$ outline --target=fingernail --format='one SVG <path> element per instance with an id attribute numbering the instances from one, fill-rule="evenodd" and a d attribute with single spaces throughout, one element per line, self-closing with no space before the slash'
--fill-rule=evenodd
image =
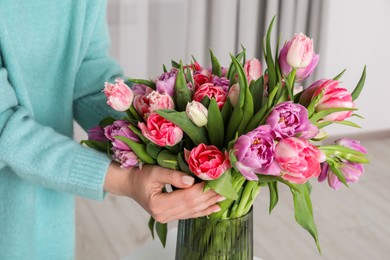
<path id="1" fill-rule="evenodd" d="M 214 212 L 219 212 L 221 209 L 218 205 L 218 208 L 217 208 L 212 212 L 216 213 Z"/>
<path id="2" fill-rule="evenodd" d="M 217 202 L 221 202 L 227 199 L 225 198 L 227 197 L 220 196 L 222 197 L 218 198 Z"/>
<path id="3" fill-rule="evenodd" d="M 189 176 L 183 176 L 182 178 L 182 182 L 186 185 L 191 186 L 194 182 L 194 178 L 193 178 Z"/>

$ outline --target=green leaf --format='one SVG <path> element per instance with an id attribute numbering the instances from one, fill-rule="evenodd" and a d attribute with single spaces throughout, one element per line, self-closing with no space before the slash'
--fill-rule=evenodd
<path id="1" fill-rule="evenodd" d="M 133 117 L 135 119 L 139 122 L 142 122 L 143 120 L 142 118 L 135 109 L 133 105 L 131 105 L 128 111 L 131 113 L 132 117 L 129 117 L 131 118 Z"/>
<path id="2" fill-rule="evenodd" d="M 185 111 L 187 103 L 192 101 L 191 100 L 191 92 L 188 87 L 187 84 L 184 73 L 182 63 L 180 63 L 180 68 L 177 75 L 175 85 L 175 98 L 177 105 L 178 111 Z"/>
<path id="3" fill-rule="evenodd" d="M 179 168 L 177 160 L 177 154 L 174 154 L 167 150 L 164 150 L 160 152 L 157 157 L 157 161 L 159 165 L 165 168 L 176 170 L 180 169 Z"/>
<path id="4" fill-rule="evenodd" d="M 249 89 L 250 89 L 253 100 L 254 106 L 254 113 L 258 112 L 261 108 L 262 106 L 262 102 L 264 91 L 264 78 L 262 75 L 260 78 L 255 81 L 252 81 L 250 86 Z"/>
<path id="5" fill-rule="evenodd" d="M 262 121 L 267 112 L 267 107 L 265 106 L 263 106 L 252 118 L 247 127 L 246 132 L 247 132 L 251 131 L 259 126 L 261 121 Z"/>
<path id="6" fill-rule="evenodd" d="M 333 80 L 339 80 L 345 72 L 346 70 L 345 68 L 343 71 L 333 78 Z"/>
<path id="7" fill-rule="evenodd" d="M 221 113 L 219 109 L 218 105 L 215 99 L 213 98 L 210 103 L 208 110 L 208 117 L 207 126 L 208 136 L 211 144 L 212 144 L 221 149 L 223 147 L 224 141 L 224 127 L 220 127 L 224 125 L 224 124 Z"/>
<path id="8" fill-rule="evenodd" d="M 247 87 L 245 96 L 245 100 L 243 108 L 243 117 L 237 129 L 238 136 L 244 134 L 247 127 L 253 116 L 254 112 L 253 98 L 252 97 L 248 87 Z"/>
<path id="9" fill-rule="evenodd" d="M 233 62 L 231 62 L 229 66 L 228 72 L 227 73 L 227 77 L 230 81 L 231 85 L 235 82 L 236 82 L 236 70 L 234 64 L 233 66 Z M 239 61 L 243 60 L 244 63 L 245 61 L 245 53 L 246 51 L 244 47 L 243 49 L 237 56 L 236 54 L 236 59 Z"/>
<path id="10" fill-rule="evenodd" d="M 269 214 L 271 214 L 271 213 L 273 209 L 277 204 L 278 202 L 278 193 L 277 182 L 275 181 L 273 182 L 269 182 L 267 183 L 269 188 L 270 196 Z"/>
<path id="11" fill-rule="evenodd" d="M 193 78 L 192 73 L 190 68 L 188 67 L 186 70 L 186 81 L 192 84 L 194 83 L 193 80 Z"/>
<path id="12" fill-rule="evenodd" d="M 238 105 L 235 107 L 234 108 L 230 118 L 227 128 L 225 138 L 225 144 L 230 142 L 234 137 L 236 135 L 236 131 L 243 117 L 243 111 Z"/>
<path id="13" fill-rule="evenodd" d="M 156 222 L 156 231 L 159 238 L 164 248 L 165 248 L 166 244 L 167 234 L 167 223 L 164 223 Z"/>
<path id="14" fill-rule="evenodd" d="M 338 162 L 337 164 L 333 159 L 329 158 L 327 158 L 327 162 L 331 170 L 343 184 L 347 187 L 349 187 L 347 183 L 344 175 L 339 168 Z"/>
<path id="15" fill-rule="evenodd" d="M 296 187 L 301 192 L 298 192 L 293 189 L 291 189 L 293 196 L 295 214 L 295 218 L 298 224 L 299 224 L 311 234 L 314 239 L 317 246 L 319 252 L 321 253 L 320 245 L 318 238 L 317 229 L 314 220 L 310 195 L 307 185 L 296 185 Z"/>
<path id="16" fill-rule="evenodd" d="M 270 91 L 272 91 L 276 84 L 276 79 L 275 64 L 272 57 L 271 42 L 271 36 L 273 24 L 275 20 L 276 16 L 274 16 L 271 21 L 267 31 L 265 43 L 265 58 L 268 70 L 268 84 Z"/>
<path id="17" fill-rule="evenodd" d="M 105 127 L 112 124 L 116 121 L 118 120 L 112 117 L 107 117 L 105 118 L 99 122 L 99 126 L 104 127 Z"/>
<path id="18" fill-rule="evenodd" d="M 229 119 L 231 116 L 232 110 L 232 106 L 229 99 L 227 99 L 221 111 L 222 118 L 224 123 L 224 129 L 226 129 L 228 124 Z"/>
<path id="19" fill-rule="evenodd" d="M 146 85 L 147 86 L 153 89 L 157 88 L 156 87 L 155 83 L 151 80 L 139 79 L 127 78 L 127 80 L 133 83 Z"/>
<path id="20" fill-rule="evenodd" d="M 222 75 L 222 70 L 219 62 L 215 56 L 211 49 L 209 49 L 210 53 L 211 62 L 212 66 L 212 74 L 217 75 L 219 77 L 223 76 Z"/>
<path id="21" fill-rule="evenodd" d="M 232 200 L 235 200 L 239 197 L 234 189 L 231 179 L 231 168 L 226 171 L 217 179 L 208 181 L 206 185 L 207 185 L 220 195 Z"/>
<path id="22" fill-rule="evenodd" d="M 356 100 L 359 96 L 364 86 L 365 81 L 366 77 L 366 67 L 365 65 L 360 79 L 357 85 L 351 94 L 352 98 L 352 100 Z"/>
<path id="23" fill-rule="evenodd" d="M 175 68 L 179 69 L 180 68 L 180 64 L 173 60 L 171 60 L 171 64 L 173 68 Z"/>
<path id="24" fill-rule="evenodd" d="M 240 136 L 245 130 L 249 122 L 253 115 L 253 100 L 250 93 L 246 76 L 244 70 L 242 66 L 239 62 L 234 56 L 230 54 L 233 64 L 237 72 L 238 76 L 238 81 L 240 88 L 239 98 L 236 106 L 233 111 L 232 117 L 235 116 L 234 121 L 231 127 L 230 123 L 233 119 L 231 117 L 228 127 L 228 140 L 230 140 L 237 130 Z M 237 127 L 234 126 L 238 123 Z M 241 116 L 238 118 L 236 117 Z"/>
<path id="25" fill-rule="evenodd" d="M 132 130 L 132 132 L 136 134 L 142 141 L 142 142 L 146 143 L 150 142 L 142 133 L 136 126 L 130 124 L 128 127 Z"/>
<path id="26" fill-rule="evenodd" d="M 166 119 L 172 122 L 182 129 L 190 138 L 194 143 L 196 146 L 202 143 L 208 144 L 208 140 L 206 131 L 204 127 L 199 127 L 194 124 L 187 116 L 185 112 L 178 112 L 174 110 L 165 109 L 163 110 L 156 110 L 155 112 Z"/>
<path id="27" fill-rule="evenodd" d="M 332 124 L 334 122 L 328 121 L 324 121 L 322 122 L 318 122 L 314 124 L 319 128 L 320 128 L 320 129 Z"/>
<path id="28" fill-rule="evenodd" d="M 167 68 L 166 67 L 164 63 L 163 65 L 163 69 L 164 73 L 168 72 Z"/>
<path id="29" fill-rule="evenodd" d="M 106 152 L 109 148 L 110 145 L 109 142 L 105 141 L 87 140 L 83 140 L 79 143 L 82 144 L 83 146 L 83 144 L 91 148 L 102 152 Z"/>
<path id="30" fill-rule="evenodd" d="M 331 145 L 329 146 L 320 146 L 319 149 L 327 155 L 327 156 L 332 157 L 336 156 L 343 159 L 351 162 L 360 163 L 368 163 L 369 161 L 367 155 L 356 150 L 348 148 L 343 146 L 337 145 Z"/>
<path id="31" fill-rule="evenodd" d="M 210 98 L 206 95 L 207 96 L 203 97 L 200 103 L 205 107 L 208 108 L 208 107 L 210 103 Z"/>
<path id="32" fill-rule="evenodd" d="M 163 147 L 157 145 L 149 141 L 146 146 L 146 150 L 149 155 L 155 159 L 157 159 L 158 155 L 163 149 Z"/>
<path id="33" fill-rule="evenodd" d="M 114 136 L 114 138 L 120 140 L 124 142 L 128 145 L 141 161 L 147 164 L 155 164 L 156 162 L 156 160 L 147 153 L 146 148 L 144 144 L 138 143 L 123 136 Z"/>
<path id="34" fill-rule="evenodd" d="M 154 241 L 154 232 L 155 220 L 151 215 L 148 223 L 149 229 L 151 233 L 153 239 Z"/>
<path id="35" fill-rule="evenodd" d="M 358 109 L 354 108 L 350 108 L 344 107 L 346 108 L 332 108 L 324 110 L 322 110 L 316 113 L 312 113 L 314 114 L 310 117 L 310 121 L 313 123 L 317 123 L 316 122 L 322 119 L 326 116 L 336 112 L 347 111 L 354 111 Z"/>
<path id="36" fill-rule="evenodd" d="M 247 80 L 243 67 L 235 57 L 231 53 L 230 55 L 231 59 L 236 71 L 238 75 L 238 83 L 240 88 L 239 97 L 237 105 L 238 106 L 241 108 L 243 107 L 245 100 L 246 89 L 248 88 L 248 84 Z"/>
<path id="37" fill-rule="evenodd" d="M 183 157 L 183 154 L 181 153 L 180 152 L 177 156 L 177 160 L 180 171 L 181 171 L 190 175 L 193 177 L 196 177 L 189 168 Z"/>
<path id="38" fill-rule="evenodd" d="M 351 126 L 356 128 L 360 128 L 362 127 L 350 121 L 344 120 L 342 121 L 334 121 L 332 122 L 337 124 Z"/>

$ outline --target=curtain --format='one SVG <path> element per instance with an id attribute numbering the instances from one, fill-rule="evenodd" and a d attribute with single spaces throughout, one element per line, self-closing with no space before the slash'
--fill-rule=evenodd
<path id="1" fill-rule="evenodd" d="M 238 53 L 242 46 L 246 48 L 247 56 L 262 59 L 262 43 L 267 27 L 273 16 L 277 14 L 277 22 L 274 27 L 273 33 L 274 45 L 280 35 L 280 45 L 296 33 L 303 32 L 316 40 L 316 49 L 318 53 L 320 46 L 321 33 L 322 0 L 145 0 L 141 1 L 133 0 L 108 0 L 108 20 L 112 41 L 112 55 L 116 57 L 124 68 L 127 75 L 138 78 L 152 78 L 161 73 L 163 64 L 170 66 L 171 60 L 189 62 L 192 56 L 205 66 L 209 66 L 209 49 L 213 50 L 222 65 L 228 66 L 230 60 L 229 53 Z"/>

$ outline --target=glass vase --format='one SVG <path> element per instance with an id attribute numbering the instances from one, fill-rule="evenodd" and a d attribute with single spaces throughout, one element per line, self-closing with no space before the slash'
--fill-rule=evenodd
<path id="1" fill-rule="evenodd" d="M 205 217 L 192 219 L 183 220 L 179 220 L 178 229 L 176 251 L 176 260 L 196 260 L 200 259 L 209 260 L 253 260 L 253 212 L 252 208 L 247 215 L 235 219 L 217 220 L 212 220 Z"/>

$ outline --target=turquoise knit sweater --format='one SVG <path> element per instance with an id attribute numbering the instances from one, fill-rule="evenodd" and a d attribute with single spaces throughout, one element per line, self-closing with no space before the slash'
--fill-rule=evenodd
<path id="1" fill-rule="evenodd" d="M 0 0 L 0 259 L 74 259 L 74 195 L 100 200 L 104 197 L 103 186 L 106 170 L 110 161 L 107 156 L 80 145 L 72 140 L 72 120 L 76 119 L 85 130 L 94 126 L 104 117 L 111 113 L 101 92 L 105 81 L 110 81 L 121 74 L 121 70 L 115 61 L 108 56 L 108 34 L 105 19 L 106 2 L 102 0 Z"/>

